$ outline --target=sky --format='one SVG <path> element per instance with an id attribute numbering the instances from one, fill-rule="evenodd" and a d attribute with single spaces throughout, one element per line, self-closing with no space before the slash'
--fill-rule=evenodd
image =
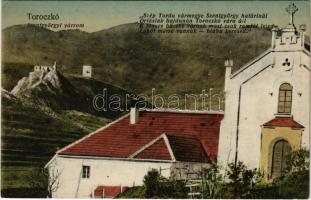
<path id="1" fill-rule="evenodd" d="M 250 22 L 273 24 L 283 27 L 288 23 L 289 19 L 287 12 L 285 10 L 289 3 L 294 2 L 299 10 L 295 15 L 295 24 L 306 24 L 308 33 L 310 30 L 310 5 L 309 1 L 193 1 L 173 1 L 169 2 L 165 1 L 135 1 L 131 2 L 127 1 L 42 1 L 4 1 L 2 4 L 2 27 L 5 28 L 12 25 L 30 23 L 37 23 L 38 21 L 28 19 L 28 13 L 45 15 L 51 13 L 58 14 L 60 18 L 56 23 L 84 24 L 82 31 L 93 32 L 119 25 L 127 23 L 137 22 L 143 13 L 176 13 L 174 14 L 183 13 L 221 13 L 225 14 L 230 13 L 238 14 L 245 13 L 268 13 L 268 19 L 251 21 Z"/>

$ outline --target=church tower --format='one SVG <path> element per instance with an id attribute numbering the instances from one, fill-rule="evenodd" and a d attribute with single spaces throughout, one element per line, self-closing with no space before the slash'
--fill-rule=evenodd
<path id="1" fill-rule="evenodd" d="M 286 9 L 289 15 L 289 21 L 288 25 L 284 28 L 280 30 L 278 28 L 274 27 L 272 30 L 272 49 L 277 50 L 275 51 L 290 50 L 299 50 L 304 49 L 304 37 L 305 25 L 301 25 L 300 28 L 299 33 L 294 23 L 294 15 L 298 10 L 294 3 L 291 3 Z"/>

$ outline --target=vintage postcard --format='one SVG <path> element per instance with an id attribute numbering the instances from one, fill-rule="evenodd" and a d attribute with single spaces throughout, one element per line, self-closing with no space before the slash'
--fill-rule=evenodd
<path id="1" fill-rule="evenodd" d="M 2 1 L 1 62 L 1 198 L 94 198 L 229 199 L 245 198 L 255 199 L 309 198 L 309 156 L 311 69 L 310 62 L 310 1 L 227 1 Z"/>

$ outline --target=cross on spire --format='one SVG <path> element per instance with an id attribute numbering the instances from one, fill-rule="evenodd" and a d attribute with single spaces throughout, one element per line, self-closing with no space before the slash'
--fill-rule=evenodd
<path id="1" fill-rule="evenodd" d="M 294 3 L 293 3 L 289 4 L 289 5 L 286 9 L 286 10 L 290 16 L 290 20 L 289 24 L 293 24 L 294 15 L 298 10 L 298 9 Z"/>

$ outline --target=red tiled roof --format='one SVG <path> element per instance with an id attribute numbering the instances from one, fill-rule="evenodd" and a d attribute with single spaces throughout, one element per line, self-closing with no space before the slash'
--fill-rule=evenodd
<path id="1" fill-rule="evenodd" d="M 147 111 L 141 111 L 139 114 L 139 121 L 135 124 L 130 124 L 129 116 L 122 118 L 117 122 L 87 137 L 73 145 L 58 153 L 64 155 L 94 156 L 107 157 L 127 158 L 147 144 L 164 133 L 168 133 L 174 136 L 187 137 L 193 137 L 199 139 L 207 155 L 212 160 L 216 162 L 218 150 L 219 133 L 220 123 L 224 114 L 213 114 L 191 113 L 169 112 Z"/>
<path id="2" fill-rule="evenodd" d="M 149 159 L 169 160 L 172 160 L 171 156 L 163 138 L 161 138 L 158 140 L 153 144 L 136 155 L 134 158 Z"/>
<path id="3" fill-rule="evenodd" d="M 269 121 L 264 124 L 263 125 L 263 126 L 280 127 L 284 127 L 301 128 L 305 128 L 302 125 L 297 122 L 292 119 L 294 118 L 288 117 L 277 117 Z"/>
<path id="4" fill-rule="evenodd" d="M 95 189 L 94 194 L 94 198 L 114 198 L 116 197 L 121 193 L 126 191 L 130 188 L 126 187 L 116 186 L 99 186 Z"/>

